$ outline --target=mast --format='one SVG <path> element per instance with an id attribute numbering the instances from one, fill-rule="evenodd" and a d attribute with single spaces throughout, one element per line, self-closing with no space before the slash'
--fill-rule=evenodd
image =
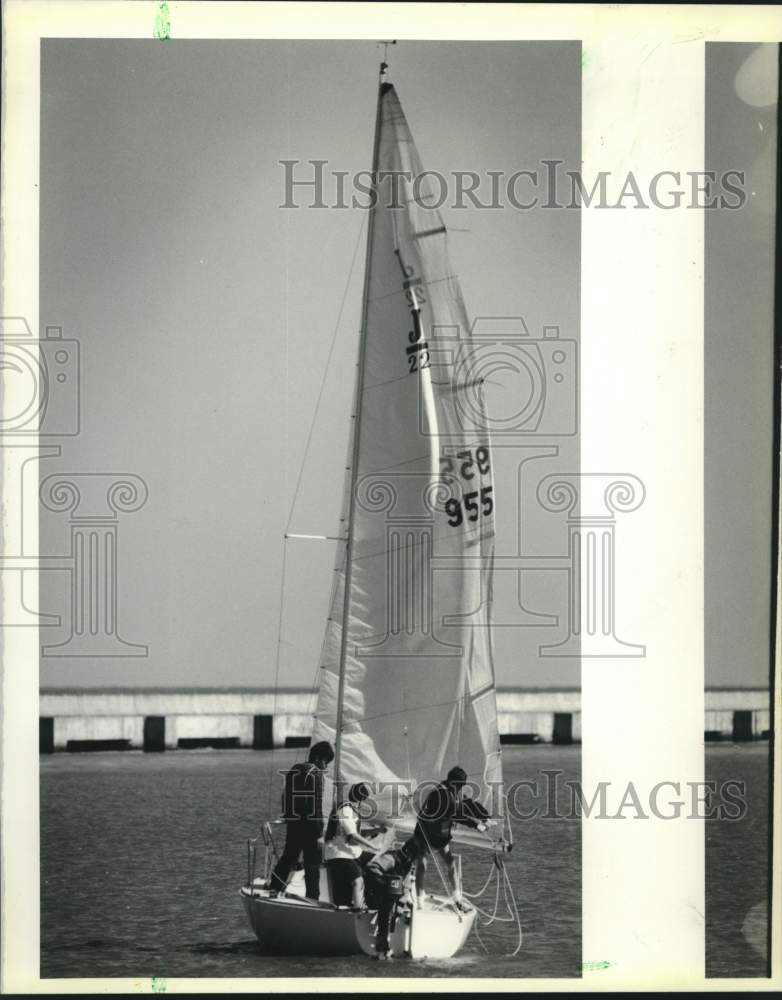
<path id="1" fill-rule="evenodd" d="M 341 736 L 342 727 L 348 628 L 350 612 L 350 592 L 352 572 L 352 551 L 355 515 L 357 474 L 361 434 L 361 417 L 367 332 L 370 267 L 374 227 L 377 205 L 377 197 L 370 207 L 367 236 L 356 383 L 354 422 L 350 469 L 349 506 L 348 504 L 343 608 L 336 718 L 334 784 L 338 790 L 340 779 Z M 383 81 L 388 66 L 385 58 L 388 42 L 385 47 L 384 60 L 380 63 L 372 161 L 373 190 L 377 196 L 377 178 L 379 156 L 382 100 L 387 84 Z"/>

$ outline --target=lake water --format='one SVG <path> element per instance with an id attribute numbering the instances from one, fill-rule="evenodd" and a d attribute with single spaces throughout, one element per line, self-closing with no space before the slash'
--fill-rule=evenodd
<path id="1" fill-rule="evenodd" d="M 733 780 L 746 782 L 747 815 L 739 821 L 713 820 L 706 822 L 706 974 L 710 977 L 741 976 L 762 977 L 767 975 L 767 962 L 769 822 L 769 743 L 718 745 L 708 747 L 706 757 L 706 779 L 721 783 Z"/>
<path id="2" fill-rule="evenodd" d="M 460 955 L 446 963 L 397 961 L 383 966 L 364 956 L 335 959 L 277 958 L 261 955 L 237 893 L 246 876 L 246 838 L 257 834 L 261 818 L 268 818 L 270 775 L 301 756 L 301 751 L 260 752 L 223 750 L 158 753 L 59 754 L 41 759 L 42 938 L 41 977 L 241 977 L 274 976 L 486 976 L 579 976 L 581 957 L 581 900 L 580 823 L 576 820 L 531 820 L 515 824 L 516 846 L 506 858 L 523 919 L 524 945 L 517 958 L 501 957 L 516 945 L 516 932 L 511 924 L 495 924 L 479 932 L 491 955 L 490 964 L 474 932 Z M 503 755 L 506 779 L 535 777 L 540 768 L 562 769 L 564 779 L 580 779 L 579 747 L 507 747 Z M 464 849 L 463 854 L 465 888 L 474 892 L 484 883 L 491 863 L 487 854 Z M 279 802 L 279 779 L 275 779 L 274 802 Z"/>
<path id="3" fill-rule="evenodd" d="M 204 751 L 145 753 L 58 754 L 41 760 L 42 944 L 41 977 L 117 977 L 428 976 L 579 977 L 581 962 L 581 823 L 577 820 L 539 817 L 514 823 L 515 846 L 506 861 L 523 921 L 524 944 L 518 957 L 505 957 L 517 940 L 514 926 L 497 923 L 480 931 L 483 947 L 474 932 L 461 954 L 446 963 L 397 961 L 383 966 L 363 956 L 336 959 L 278 958 L 261 955 L 237 893 L 246 876 L 246 838 L 256 834 L 280 788 L 274 773 L 301 756 L 301 752 Z M 743 748 L 719 747 L 707 749 L 707 777 L 746 779 L 751 811 L 740 823 L 709 823 L 707 829 L 707 964 L 709 975 L 764 975 L 764 958 L 756 946 L 764 941 L 767 744 Z M 564 813 L 571 796 L 563 782 L 580 778 L 580 747 L 526 746 L 503 749 L 506 781 L 537 779 L 545 769 L 562 771 L 558 800 Z M 489 871 L 485 854 L 463 849 L 465 888 L 478 889 Z"/>

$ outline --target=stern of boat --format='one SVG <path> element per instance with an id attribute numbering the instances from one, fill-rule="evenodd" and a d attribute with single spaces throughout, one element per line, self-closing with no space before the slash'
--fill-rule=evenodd
<path id="1" fill-rule="evenodd" d="M 277 853 L 271 826 L 268 822 L 263 826 L 261 837 L 248 841 L 248 881 L 239 891 L 246 914 L 263 951 L 271 954 L 341 956 L 361 953 L 356 927 L 358 912 L 349 907 L 335 906 L 331 900 L 331 888 L 325 867 L 321 868 L 320 898 L 317 902 L 307 898 L 303 869 L 293 871 L 285 893 L 273 893 L 266 888 Z M 256 876 L 258 841 L 262 838 L 264 848 L 262 876 Z"/>
<path id="2" fill-rule="evenodd" d="M 403 909 L 398 915 L 390 937 L 391 953 L 397 957 L 408 957 L 412 959 L 441 959 L 450 958 L 457 954 L 466 941 L 472 929 L 476 915 L 475 909 L 469 904 L 460 912 L 448 899 L 435 896 L 427 896 L 426 901 L 421 907 Z M 376 938 L 377 914 L 373 911 L 357 915 L 356 926 L 357 938 L 362 951 L 367 955 L 374 957 L 377 953 Z"/>

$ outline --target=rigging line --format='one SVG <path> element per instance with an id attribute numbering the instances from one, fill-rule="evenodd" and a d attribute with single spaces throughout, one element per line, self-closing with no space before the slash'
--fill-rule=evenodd
<path id="1" fill-rule="evenodd" d="M 491 914 L 484 910 L 474 902 L 472 904 L 477 913 L 488 919 L 482 924 L 477 920 L 475 925 L 476 935 L 484 951 L 488 954 L 489 950 L 481 938 L 479 929 L 480 925 L 485 928 L 494 923 L 515 923 L 518 930 L 518 935 L 516 947 L 512 952 L 506 953 L 506 957 L 512 957 L 518 954 L 523 942 L 523 928 L 508 874 L 501 859 L 493 863 L 489 877 L 481 890 L 476 894 L 464 892 L 465 895 L 472 899 L 480 898 L 487 890 L 496 873 L 495 903 Z M 500 887 L 502 888 L 503 900 L 507 916 L 498 916 Z"/>
<path id="2" fill-rule="evenodd" d="M 285 589 L 287 570 L 287 545 L 283 542 L 283 553 L 281 570 L 280 593 L 276 650 L 274 683 L 272 703 L 272 752 L 267 799 L 267 813 L 271 815 L 272 801 L 272 792 L 275 775 L 275 743 L 273 730 L 276 713 L 277 692 L 279 684 L 279 677 L 281 657 L 283 627 L 284 621 Z"/>
<path id="3" fill-rule="evenodd" d="M 515 923 L 515 917 L 507 902 L 506 893 L 503 885 L 503 902 L 508 915 L 506 916 L 498 916 L 501 879 L 498 874 L 496 884 L 494 907 L 493 911 L 490 913 L 479 906 L 473 901 L 471 904 L 481 916 L 485 918 L 481 926 L 486 927 L 490 926 L 495 923 Z"/>
<path id="4" fill-rule="evenodd" d="M 482 897 L 491 882 L 496 870 L 496 866 L 492 860 L 487 879 L 481 889 L 473 893 L 469 892 L 465 889 L 463 889 L 463 894 L 470 898 L 478 898 Z"/>
<path id="5" fill-rule="evenodd" d="M 477 920 L 475 923 L 475 929 L 476 937 L 484 952 L 487 956 L 489 954 L 489 950 L 484 943 L 480 935 L 479 929 L 478 925 L 479 923 Z"/>
<path id="6" fill-rule="evenodd" d="M 274 764 L 275 760 L 274 719 L 276 715 L 277 694 L 281 658 L 282 636 L 284 610 L 287 546 L 283 540 L 283 553 L 281 571 L 277 637 L 275 656 L 275 670 L 272 700 L 271 766 L 269 775 L 267 799 L 267 813 L 271 813 L 272 797 L 275 769 Z M 289 294 L 290 216 L 286 220 L 284 300 L 285 298 L 285 336 L 284 353 L 285 365 L 283 390 L 284 394 L 283 414 L 287 417 L 288 409 L 289 333 Z M 285 47 L 286 81 L 286 105 L 290 109 L 291 97 L 290 45 Z M 287 459 L 288 451 L 288 422 L 285 418 L 283 431 L 284 437 L 284 464 L 283 487 L 287 495 L 288 467 Z M 290 153 L 291 134 L 290 127 L 290 115 L 287 115 L 287 137 L 288 153 Z"/>
<path id="7" fill-rule="evenodd" d="M 361 225 L 358 232 L 346 283 L 334 328 L 324 370 L 324 376 L 317 397 L 301 463 L 289 515 L 286 526 L 286 534 L 290 530 L 303 478 L 304 470 L 313 438 L 318 415 L 326 385 L 326 377 L 332 361 L 343 313 L 355 267 L 357 257 L 367 219 L 367 214 L 363 212 Z"/>
<path id="8" fill-rule="evenodd" d="M 505 867 L 503 863 L 502 868 L 502 873 L 504 877 L 504 881 L 506 894 L 506 905 L 509 897 L 512 907 L 512 911 L 515 917 L 519 933 L 518 942 L 514 951 L 510 953 L 510 957 L 516 956 L 521 949 L 523 942 L 523 928 L 521 919 L 513 892 L 513 888 Z"/>
<path id="9" fill-rule="evenodd" d="M 357 236 L 350 267 L 331 339 L 323 378 L 317 398 L 294 491 L 283 540 L 283 557 L 281 573 L 277 641 L 275 657 L 275 670 L 272 706 L 272 720 L 276 715 L 277 691 L 279 680 L 284 619 L 285 595 L 287 568 L 287 544 L 289 531 L 292 524 L 303 478 L 304 470 L 310 449 L 318 414 L 325 390 L 326 376 L 332 360 L 347 297 L 366 220 L 364 215 Z M 288 297 L 287 292 L 288 276 L 286 256 L 286 373 L 285 381 L 286 403 L 285 410 L 287 413 L 288 357 L 288 339 L 287 335 L 288 321 Z M 272 737 L 272 764 L 268 786 L 267 811 L 271 812 L 273 783 L 275 775 L 274 762 L 275 750 L 274 741 Z M 319 669 L 317 667 L 310 697 L 312 698 L 316 688 Z M 286 424 L 286 456 L 288 452 L 287 445 L 287 421 Z"/>
<path id="10" fill-rule="evenodd" d="M 450 885 L 451 879 L 446 877 L 442 869 L 435 851 L 430 842 L 429 838 L 422 824 L 418 824 L 427 847 L 428 854 L 432 859 L 443 886 L 450 897 L 454 894 L 455 885 Z M 417 863 L 421 865 L 421 860 Z"/>
<path id="11" fill-rule="evenodd" d="M 403 461 L 368 470 L 364 474 L 364 476 L 377 475 L 381 473 L 390 472 L 403 467 L 409 465 L 429 459 L 429 453 L 424 453 L 408 460 Z"/>
<path id="12" fill-rule="evenodd" d="M 500 875 L 496 866 L 492 863 L 491 873 L 486 887 L 488 887 L 490 881 L 496 876 L 496 882 L 494 906 L 492 913 L 488 913 L 488 911 L 484 910 L 474 902 L 471 904 L 482 917 L 486 918 L 482 926 L 487 927 L 496 922 L 508 922 L 508 917 L 498 917 L 497 913 L 499 906 L 500 880 Z"/>
<path id="13" fill-rule="evenodd" d="M 363 717 L 349 716 L 347 721 L 356 722 L 363 722 L 392 717 L 396 715 L 400 715 L 434 708 L 447 707 L 455 705 L 465 700 L 465 695 L 460 695 L 456 698 L 445 702 L 414 706 L 378 714 Z M 467 776 L 471 777 L 480 775 L 484 772 L 475 772 Z"/>
<path id="14" fill-rule="evenodd" d="M 405 374 L 400 376 L 384 380 L 370 385 L 366 385 L 362 388 L 362 392 L 365 394 L 372 390 L 384 387 L 404 380 L 409 377 L 410 372 L 405 372 Z"/>

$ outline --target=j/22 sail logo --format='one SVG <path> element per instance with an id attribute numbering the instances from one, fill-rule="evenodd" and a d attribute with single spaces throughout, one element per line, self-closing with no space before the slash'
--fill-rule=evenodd
<path id="1" fill-rule="evenodd" d="M 422 279 L 417 275 L 413 266 L 404 264 L 398 249 L 396 253 L 403 273 L 403 288 L 407 302 L 410 308 L 413 324 L 413 330 L 409 331 L 407 336 L 406 355 L 408 370 L 410 374 L 431 368 L 431 364 L 429 344 L 425 339 L 421 315 L 421 308 L 427 301 Z"/>

